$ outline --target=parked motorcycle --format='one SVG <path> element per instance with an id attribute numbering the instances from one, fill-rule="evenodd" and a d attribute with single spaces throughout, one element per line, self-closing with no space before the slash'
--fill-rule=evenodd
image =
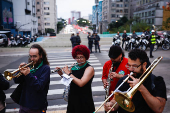
<path id="1" fill-rule="evenodd" d="M 113 38 L 112 46 L 113 45 L 120 46 L 120 37 L 117 35 L 116 34 Z"/>
<path id="2" fill-rule="evenodd" d="M 170 43 L 168 39 L 168 36 L 166 32 L 163 33 L 164 38 L 162 42 L 162 49 L 164 50 L 168 50 L 170 47 Z"/>
<path id="3" fill-rule="evenodd" d="M 125 45 L 125 50 L 128 51 L 129 51 L 129 42 L 130 38 L 132 35 L 131 34 L 127 36 L 125 42 L 124 41 Z"/>
<path id="4" fill-rule="evenodd" d="M 150 45 L 148 39 L 149 36 L 147 35 L 146 37 L 145 34 L 142 34 L 139 41 L 140 43 L 140 44 L 139 48 L 145 51 L 149 46 L 150 48 Z"/>
<path id="5" fill-rule="evenodd" d="M 17 46 L 17 44 L 14 37 L 12 36 L 10 39 L 11 43 L 11 47 L 16 46 Z"/>
<path id="6" fill-rule="evenodd" d="M 26 43 L 29 44 L 30 44 L 30 39 L 31 41 L 30 36 L 29 34 L 26 38 Z"/>
<path id="7" fill-rule="evenodd" d="M 20 36 L 17 36 L 16 40 L 17 46 L 20 46 L 21 44 Z"/>

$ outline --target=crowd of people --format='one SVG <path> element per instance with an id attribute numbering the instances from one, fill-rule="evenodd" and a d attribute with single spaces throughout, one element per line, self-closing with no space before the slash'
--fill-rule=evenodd
<path id="1" fill-rule="evenodd" d="M 26 63 L 22 63 L 19 65 L 20 71 L 16 74 L 21 73 L 21 75 L 17 78 L 13 78 L 14 82 L 19 85 L 12 94 L 11 98 L 20 105 L 19 113 L 45 113 L 47 109 L 48 104 L 47 97 L 50 81 L 50 65 L 48 61 L 46 52 L 41 46 L 37 44 L 33 44 L 29 50 L 29 55 L 28 62 L 33 62 L 30 66 L 22 68 Z M 64 68 L 56 67 L 58 73 L 62 78 L 63 72 L 67 75 L 72 78 L 69 91 L 68 100 L 67 113 L 92 113 L 95 111 L 95 107 L 92 94 L 92 84 L 95 73 L 94 67 L 90 65 L 90 63 L 88 60 L 92 51 L 91 46 L 91 42 L 90 38 L 93 37 L 97 38 L 97 32 L 92 37 L 90 33 L 88 34 L 90 42 L 89 45 L 90 47 L 88 48 L 84 45 L 80 45 L 81 41 L 78 32 L 77 34 L 79 41 L 73 44 L 72 55 L 73 59 L 75 59 L 77 63 L 71 69 L 66 65 Z M 128 76 L 130 77 L 128 81 L 118 90 L 122 91 L 126 91 L 130 87 L 134 87 L 140 81 L 139 77 L 145 72 L 150 63 L 149 59 L 145 51 L 138 49 L 134 49 L 130 51 L 126 59 L 124 53 L 120 46 L 114 46 L 114 45 L 110 47 L 108 55 L 110 60 L 105 63 L 103 67 L 103 71 L 102 76 L 103 87 L 105 88 L 109 85 L 108 78 L 111 80 L 109 90 L 110 95 L 122 82 Z M 156 76 L 151 73 L 145 81 L 140 86 L 137 90 L 133 97 L 132 102 L 134 103 L 135 109 L 134 113 L 142 113 L 163 112 L 167 99 L 165 82 L 161 76 Z M 5 113 L 5 95 L 3 91 L 9 88 L 9 82 L 5 80 L 1 74 L 0 77 L 0 113 Z M 116 102 L 114 96 L 104 105 L 106 113 L 110 108 L 111 110 L 112 105 Z M 112 109 L 111 113 L 129 113 L 118 105 L 117 105 Z M 133 71 L 133 76 L 128 74 Z M 100 39 L 96 41 L 98 47 L 99 43 L 97 43 Z M 17 92 L 17 97 L 15 96 Z M 108 70 L 111 69 L 111 72 Z"/>

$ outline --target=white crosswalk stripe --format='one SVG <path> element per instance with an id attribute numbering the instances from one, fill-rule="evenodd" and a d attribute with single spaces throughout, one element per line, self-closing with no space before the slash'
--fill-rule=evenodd
<path id="1" fill-rule="evenodd" d="M 48 56 L 48 61 L 50 62 L 50 66 L 51 70 L 53 70 L 57 67 L 61 67 L 61 68 L 65 66 L 66 64 L 68 65 L 72 65 L 72 64 L 77 62 L 72 58 L 71 54 L 69 55 L 65 55 L 61 56 L 63 55 L 57 56 Z M 64 88 L 57 88 L 59 87 L 55 88 L 54 89 L 55 85 L 63 85 L 62 87 L 64 86 L 65 88 L 65 86 L 60 82 L 61 78 L 57 73 L 54 73 L 50 75 L 50 85 L 48 93 L 48 96 L 55 95 L 59 95 L 63 94 Z M 88 61 L 91 63 L 89 64 L 93 66 L 95 71 L 95 75 L 93 79 L 93 83 L 98 82 L 102 83 L 102 80 L 101 79 L 103 66 L 102 65 L 95 55 L 91 54 L 89 55 L 91 55 Z M 99 86 L 92 86 L 92 92 L 104 92 L 104 89 L 102 84 Z M 19 84 L 14 84 L 9 88 L 14 90 L 18 85 Z M 8 93 L 6 93 L 6 99 L 11 99 L 10 96 L 12 92 Z M 13 71 L 17 69 L 15 69 L 7 69 L 7 71 Z M 10 111 L 13 109 L 8 109 L 5 111 Z M 53 88 L 53 89 L 51 88 L 52 86 Z M 47 107 L 50 108 L 50 107 L 51 106 Z M 67 105 L 62 105 L 65 106 Z M 54 106 L 56 106 L 55 104 Z"/>

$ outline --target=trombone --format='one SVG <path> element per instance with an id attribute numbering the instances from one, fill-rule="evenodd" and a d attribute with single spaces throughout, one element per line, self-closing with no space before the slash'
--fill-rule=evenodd
<path id="1" fill-rule="evenodd" d="M 133 112 L 135 109 L 135 107 L 132 101 L 132 98 L 136 92 L 139 87 L 150 74 L 157 65 L 163 58 L 161 55 L 160 57 L 159 57 L 152 62 L 151 64 L 146 70 L 140 77 L 139 79 L 141 79 L 139 83 L 137 84 L 132 88 L 131 87 L 125 92 L 118 91 L 118 90 L 129 78 L 129 76 L 124 79 L 123 81 L 110 96 L 100 105 L 98 109 L 94 112 L 92 113 L 96 113 L 104 104 L 111 96 L 115 95 L 115 98 L 116 102 L 107 113 L 109 113 L 116 105 L 117 104 L 125 110 L 131 112 Z M 132 75 L 132 72 L 129 74 Z"/>
<path id="2" fill-rule="evenodd" d="M 12 72 L 6 71 L 4 73 L 5 78 L 9 81 L 16 77 L 18 78 L 21 74 L 19 71 L 21 70 L 19 69 L 22 69 L 29 66 L 29 65 L 33 64 L 33 61 L 31 62 L 20 68 L 19 68 L 16 70 Z M 15 75 L 18 71 L 19 73 L 16 75 Z M 34 65 L 33 66 L 34 68 Z"/>

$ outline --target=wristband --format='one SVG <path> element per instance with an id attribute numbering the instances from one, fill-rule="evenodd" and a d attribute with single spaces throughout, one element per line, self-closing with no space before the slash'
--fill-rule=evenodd
<path id="1" fill-rule="evenodd" d="M 72 74 L 71 71 L 68 75 L 70 76 Z"/>

